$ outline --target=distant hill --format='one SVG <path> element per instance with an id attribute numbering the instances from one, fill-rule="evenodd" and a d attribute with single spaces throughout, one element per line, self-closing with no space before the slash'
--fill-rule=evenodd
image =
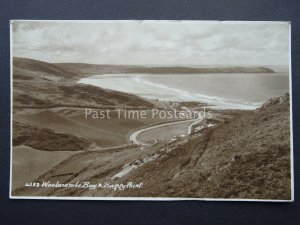
<path id="1" fill-rule="evenodd" d="M 14 57 L 13 60 L 13 74 L 15 75 L 28 76 L 32 77 L 38 76 L 49 75 L 61 77 L 71 77 L 75 75 L 72 72 L 65 70 L 61 67 L 57 66 L 57 65 L 41 61 L 31 59 Z"/>
<path id="2" fill-rule="evenodd" d="M 128 72 L 129 73 L 139 73 L 160 74 L 192 74 L 211 73 L 273 73 L 274 71 L 270 69 L 263 67 L 228 67 L 208 68 L 200 68 L 180 67 L 143 67 L 139 68 L 130 68 Z"/>
<path id="3" fill-rule="evenodd" d="M 92 106 L 96 107 L 109 106 L 117 107 L 121 106 L 140 107 L 152 107 L 153 105 L 150 101 L 134 95 L 100 88 L 89 85 L 76 84 L 79 79 L 83 77 L 95 74 L 134 73 L 165 74 L 188 74 L 211 73 L 272 73 L 272 70 L 264 67 L 250 67 L 206 68 L 172 67 L 150 67 L 136 66 L 114 65 L 98 65 L 78 63 L 49 63 L 32 59 L 13 57 L 13 64 L 14 100 L 14 107 L 44 107 L 67 106 L 72 106 L 85 107 Z"/>
<path id="4" fill-rule="evenodd" d="M 66 70 L 71 71 L 75 73 L 84 75 L 85 74 L 97 74 L 132 73 L 158 74 L 190 74 L 213 73 L 274 73 L 274 71 L 266 67 L 221 67 L 205 68 L 183 67 L 178 67 L 180 66 L 174 67 L 169 66 L 167 67 L 153 67 L 121 65 L 100 65 L 86 64 L 66 63 L 54 64 Z"/>
<path id="5" fill-rule="evenodd" d="M 108 65 L 104 64 L 100 65 L 91 64 L 79 63 L 58 63 L 54 64 L 54 65 L 59 67 L 63 69 L 78 75 L 81 76 L 87 75 L 108 74 L 129 73 L 134 70 L 141 69 L 141 67 L 136 66 L 116 65 Z"/>
<path id="6" fill-rule="evenodd" d="M 218 67 L 206 68 L 184 67 L 180 67 L 178 66 L 174 67 L 170 66 L 164 67 L 148 67 L 144 66 L 124 65 L 100 65 L 80 63 L 49 63 L 32 59 L 13 57 L 13 70 L 15 77 L 23 80 L 44 76 L 49 76 L 49 79 L 69 79 L 73 78 L 78 79 L 87 75 L 104 74 L 129 73 L 163 74 L 190 74 L 213 73 L 274 73 L 273 70 L 266 67 Z"/>
<path id="7" fill-rule="evenodd" d="M 96 87 L 91 85 L 79 84 L 76 83 L 80 73 L 68 70 L 57 65 L 36 60 L 20 58 L 14 58 L 13 63 L 13 86 L 14 90 L 13 97 L 13 106 L 19 108 L 47 108 L 64 106 L 67 107 L 121 107 L 125 106 L 139 108 L 144 108 L 153 107 L 153 104 L 145 99 L 131 94 Z"/>

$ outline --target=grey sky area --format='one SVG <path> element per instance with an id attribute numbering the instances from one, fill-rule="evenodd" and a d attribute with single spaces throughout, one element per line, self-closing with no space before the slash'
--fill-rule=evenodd
<path id="1" fill-rule="evenodd" d="M 172 21 L 148 21 L 144 22 L 134 21 L 97 21 L 76 22 L 58 21 L 54 22 L 40 21 L 13 21 L 13 56 L 31 58 L 48 62 L 72 62 L 102 64 L 161 65 L 279 65 L 289 65 L 289 24 L 284 22 L 257 22 L 253 23 L 235 22 Z"/>

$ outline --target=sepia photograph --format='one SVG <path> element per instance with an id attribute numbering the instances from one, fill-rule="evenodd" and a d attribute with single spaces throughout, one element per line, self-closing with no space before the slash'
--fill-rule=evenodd
<path id="1" fill-rule="evenodd" d="M 65 20 L 12 20 L 10 24 L 11 40 L 11 147 L 10 198 L 19 199 L 128 200 L 209 200 L 232 201 L 294 201 L 293 181 L 293 150 L 291 76 L 290 22 L 242 21 L 225 21 L 109 20 Z"/>

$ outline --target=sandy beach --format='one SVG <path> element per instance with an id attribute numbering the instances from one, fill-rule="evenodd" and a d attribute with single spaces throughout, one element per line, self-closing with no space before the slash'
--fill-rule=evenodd
<path id="1" fill-rule="evenodd" d="M 251 110 L 257 108 L 268 99 L 274 96 L 283 95 L 289 87 L 288 76 L 284 73 L 266 74 L 262 73 L 254 74 L 249 73 L 245 74 L 221 74 L 165 74 L 161 75 L 149 74 L 109 74 L 97 75 L 85 78 L 79 80 L 78 83 L 83 83 L 134 94 L 145 98 L 169 101 L 196 101 L 209 104 L 218 109 L 240 109 Z"/>

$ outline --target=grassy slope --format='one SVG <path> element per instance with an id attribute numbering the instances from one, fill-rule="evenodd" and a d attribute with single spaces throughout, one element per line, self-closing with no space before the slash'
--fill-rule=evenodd
<path id="1" fill-rule="evenodd" d="M 20 75 L 32 77 L 35 77 L 43 75 L 51 75 L 61 77 L 65 77 L 70 78 L 74 76 L 75 75 L 72 70 L 72 72 L 71 72 L 53 64 L 52 64 L 37 60 L 22 58 L 14 57 L 13 60 L 13 74 L 16 75 Z"/>
<path id="2" fill-rule="evenodd" d="M 289 107 L 288 98 L 281 102 L 282 99 L 274 99 L 263 108 L 256 112 L 250 112 L 215 128 L 205 130 L 201 136 L 197 136 L 191 137 L 187 143 L 175 146 L 173 150 L 164 157 L 150 163 L 123 178 L 120 182 L 134 181 L 135 182 L 144 182 L 144 188 L 135 191 L 119 192 L 118 194 L 122 196 L 148 196 L 193 197 L 230 198 L 285 199 L 291 199 L 290 187 L 291 183 L 290 164 L 290 150 Z"/>
<path id="3" fill-rule="evenodd" d="M 47 150 L 48 148 L 59 149 L 57 145 L 53 148 L 53 143 L 47 147 L 48 142 L 53 142 L 52 139 L 47 142 L 45 139 L 54 136 L 58 146 L 66 141 L 61 136 L 70 134 L 79 140 L 83 138 L 102 147 L 108 147 L 127 143 L 127 135 L 129 131 L 153 123 L 160 122 L 156 120 L 151 121 L 147 120 L 124 120 L 120 119 L 102 120 L 84 119 L 84 108 L 107 108 L 112 109 L 116 107 L 125 107 L 128 109 L 141 109 L 166 107 L 161 103 L 159 104 L 153 100 L 149 101 L 134 95 L 83 84 L 76 84 L 76 80 L 82 75 L 78 68 L 89 71 L 86 66 L 99 69 L 112 71 L 112 66 L 103 66 L 79 64 L 71 65 L 72 68 L 61 65 L 46 63 L 41 61 L 21 58 L 14 58 L 14 90 L 13 94 L 14 120 L 19 122 L 23 125 L 17 128 L 24 134 L 29 131 L 26 126 L 37 132 L 31 133 L 31 137 L 24 135 L 20 137 L 18 133 L 14 132 L 14 140 L 23 139 L 19 144 L 31 146 L 43 150 Z M 43 139 L 46 146 L 41 146 L 42 142 L 38 140 L 43 133 L 48 133 Z M 63 114 L 57 110 L 50 109 L 53 107 L 60 107 L 64 108 Z M 33 142 L 39 142 L 39 145 L 33 144 Z M 25 111 L 24 108 L 33 108 Z M 58 131 L 61 135 L 56 135 Z"/>
<path id="4" fill-rule="evenodd" d="M 119 121 L 114 120 L 109 124 L 105 121 L 90 121 L 84 119 L 84 108 L 112 108 L 116 107 L 137 108 L 152 108 L 154 103 L 134 95 L 83 84 L 76 84 L 79 74 L 60 67 L 56 65 L 35 60 L 19 58 L 14 58 L 13 102 L 14 110 L 14 120 L 23 123 L 14 126 L 15 130 L 12 136 L 18 145 L 27 145 L 42 150 L 54 150 L 58 149 L 65 150 L 70 148 L 80 150 L 85 149 L 92 141 L 101 146 L 110 146 L 127 143 L 126 136 L 127 132 L 133 127 L 143 126 L 143 123 L 131 124 L 123 124 L 117 125 Z M 51 107 L 65 107 L 69 113 L 75 110 L 69 107 L 78 107 L 77 111 L 80 115 L 72 119 L 70 116 L 60 115 Z M 82 137 L 91 140 L 81 146 Z M 41 111 L 31 110 L 24 111 L 24 108 L 35 108 L 42 109 Z M 73 144 L 65 145 L 68 137 Z M 29 136 L 25 135 L 29 130 L 33 131 Z M 76 137 L 80 146 L 76 146 Z M 58 147 L 63 144 L 65 147 Z M 23 136 L 19 136 L 22 132 Z"/>
<path id="5" fill-rule="evenodd" d="M 68 105 L 75 106 L 88 106 L 99 107 L 108 106 L 113 107 L 118 106 L 141 107 L 148 108 L 153 106 L 153 104 L 140 97 L 134 95 L 101 88 L 90 85 L 76 84 L 76 81 L 80 75 L 60 67 L 56 65 L 35 60 L 19 58 L 14 58 L 14 85 L 13 83 L 14 91 L 13 95 L 14 101 L 14 107 L 43 107 L 64 106 Z"/>
<path id="6" fill-rule="evenodd" d="M 91 142 L 83 138 L 79 138 L 75 136 L 70 134 L 58 133 L 46 128 L 40 128 L 32 126 L 17 122 L 13 122 L 13 133 L 14 131 L 13 140 L 13 146 L 18 146 L 23 145 L 31 147 L 35 149 L 46 151 L 81 151 L 86 150 L 90 147 Z"/>
<path id="7" fill-rule="evenodd" d="M 57 152 L 49 151 L 42 151 L 34 149 L 30 147 L 21 145 L 21 146 L 14 146 L 12 166 L 13 167 L 12 174 L 12 188 L 14 189 L 18 188 L 23 187 L 26 182 L 31 182 L 35 180 L 41 173 L 44 173 L 63 160 L 78 152 L 70 151 L 61 151 Z"/>
<path id="8" fill-rule="evenodd" d="M 14 82 L 14 107 L 22 108 L 23 107 L 33 107 L 42 108 L 64 106 L 90 107 L 94 108 L 111 107 L 111 108 L 120 106 L 148 108 L 152 106 L 153 104 L 139 97 L 133 95 L 105 89 L 99 88 L 91 85 L 79 84 L 72 85 L 68 84 L 42 83 L 22 82 Z"/>
<path id="9" fill-rule="evenodd" d="M 145 119 L 135 119 L 131 120 L 122 118 L 118 119 L 115 112 L 111 111 L 111 119 L 92 119 L 91 117 L 85 118 L 84 109 L 59 109 L 57 110 L 39 110 L 31 111 L 31 113 L 22 113 L 14 115 L 14 120 L 25 124 L 29 124 L 34 127 L 49 129 L 61 133 L 70 134 L 78 137 L 87 139 L 92 142 L 93 142 L 102 147 L 109 147 L 119 145 L 127 144 L 127 134 L 132 130 L 151 124 L 160 122 L 162 120 L 149 118 Z M 17 138 L 17 132 L 14 132 L 14 138 Z"/>

